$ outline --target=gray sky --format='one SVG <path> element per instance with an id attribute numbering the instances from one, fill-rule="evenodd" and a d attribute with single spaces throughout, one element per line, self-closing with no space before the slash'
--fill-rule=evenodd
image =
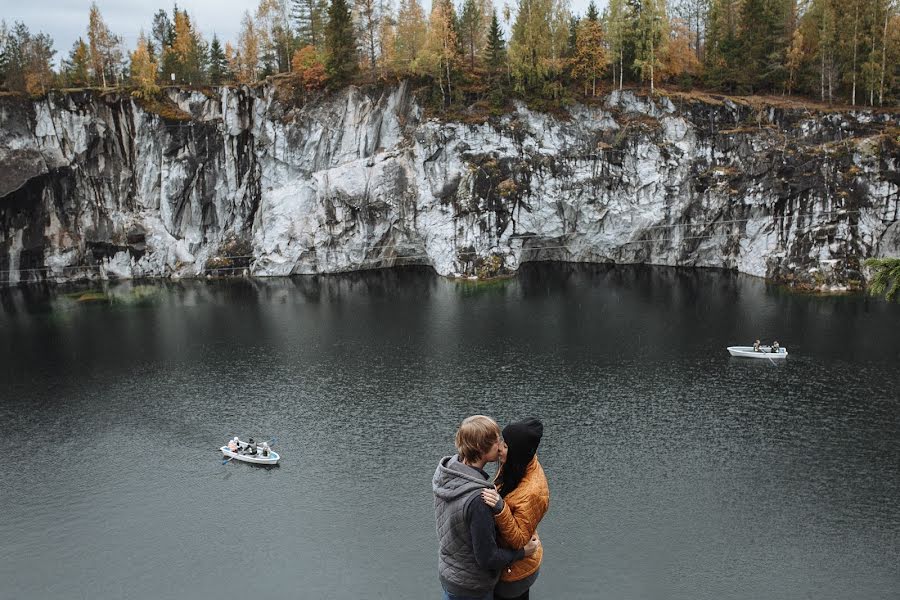
<path id="1" fill-rule="evenodd" d="M 72 45 L 79 36 L 86 38 L 90 0 L 0 0 L 0 17 L 9 25 L 16 21 L 21 21 L 33 32 L 46 32 L 53 38 L 56 51 L 56 60 L 67 57 Z M 208 41 L 215 32 L 223 42 L 236 40 L 243 11 L 254 12 L 260 0 L 181 0 L 178 4 L 180 8 L 187 10 Z M 153 15 L 160 7 L 170 13 L 174 3 L 170 0 L 96 0 L 103 18 L 114 33 L 122 37 L 127 50 L 133 49 L 141 29 L 149 33 Z M 571 11 L 583 15 L 590 0 L 569 0 Z M 420 0 L 426 12 L 430 11 L 431 0 Z M 595 0 L 601 12 L 608 0 Z M 494 0 L 495 7 L 503 6 L 504 0 Z M 516 0 L 507 0 L 512 7 Z"/>

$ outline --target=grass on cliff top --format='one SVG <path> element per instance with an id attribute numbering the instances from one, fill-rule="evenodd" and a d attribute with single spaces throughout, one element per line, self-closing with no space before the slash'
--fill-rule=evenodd
<path id="1" fill-rule="evenodd" d="M 151 97 L 135 96 L 135 103 L 148 113 L 156 114 L 165 120 L 183 122 L 192 120 L 192 115 L 179 107 L 170 99 L 161 92 Z"/>

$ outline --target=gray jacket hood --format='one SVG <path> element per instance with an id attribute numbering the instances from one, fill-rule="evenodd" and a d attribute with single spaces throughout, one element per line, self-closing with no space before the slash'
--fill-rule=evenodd
<path id="1" fill-rule="evenodd" d="M 486 479 L 477 469 L 466 465 L 459 461 L 458 455 L 441 458 L 433 477 L 432 484 L 434 495 L 444 501 L 448 502 L 482 488 L 493 488 L 492 483 Z"/>

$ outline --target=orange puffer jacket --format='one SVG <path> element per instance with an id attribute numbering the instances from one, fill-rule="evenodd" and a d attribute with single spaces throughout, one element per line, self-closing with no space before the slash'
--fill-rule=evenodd
<path id="1" fill-rule="evenodd" d="M 547 512 L 549 505 L 549 487 L 542 467 L 536 455 L 528 465 L 524 476 L 518 486 L 504 498 L 503 510 L 494 517 L 504 546 L 515 549 L 524 547 L 535 533 L 539 523 Z M 532 575 L 541 565 L 543 553 L 543 544 L 534 554 L 510 565 L 501 575 L 501 581 L 517 581 Z"/>

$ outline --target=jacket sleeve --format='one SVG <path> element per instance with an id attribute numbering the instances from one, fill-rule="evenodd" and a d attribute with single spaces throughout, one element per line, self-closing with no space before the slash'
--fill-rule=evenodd
<path id="1" fill-rule="evenodd" d="M 479 494 L 474 502 L 469 503 L 470 514 L 469 519 L 470 535 L 472 540 L 474 556 L 478 565 L 485 569 L 498 570 L 514 562 L 524 558 L 524 552 L 521 547 L 512 550 L 505 548 L 498 547 L 495 528 L 490 509 L 482 502 Z"/>
<path id="2" fill-rule="evenodd" d="M 541 497 L 530 497 L 518 503 L 514 510 L 510 508 L 509 502 L 505 502 L 501 511 L 494 516 L 501 537 L 507 546 L 514 548 L 522 548 L 529 542 L 537 527 L 538 523 L 546 511 L 546 502 Z"/>

